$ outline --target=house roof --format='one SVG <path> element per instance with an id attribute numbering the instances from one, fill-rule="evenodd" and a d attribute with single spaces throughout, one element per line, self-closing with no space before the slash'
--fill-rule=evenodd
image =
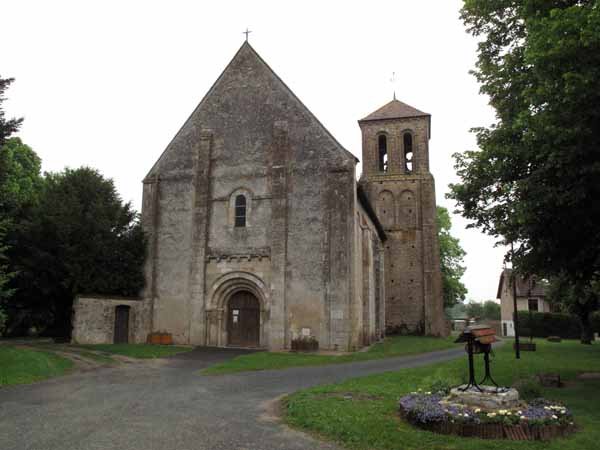
<path id="1" fill-rule="evenodd" d="M 409 105 L 398 100 L 394 99 L 388 103 L 362 119 L 358 121 L 360 122 L 395 119 L 418 117 L 430 117 L 430 114 L 421 111 Z"/>
<path id="2" fill-rule="evenodd" d="M 545 297 L 546 293 L 546 283 L 540 279 L 535 275 L 531 275 L 527 276 L 517 275 L 516 287 L 517 297 Z M 512 273 L 512 269 L 504 269 L 500 276 L 497 292 L 497 298 L 500 299 L 503 287 L 503 283 L 506 282 L 511 286 L 510 280 Z"/>

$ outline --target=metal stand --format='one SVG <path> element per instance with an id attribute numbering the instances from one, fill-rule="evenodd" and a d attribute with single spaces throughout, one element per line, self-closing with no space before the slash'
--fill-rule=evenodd
<path id="1" fill-rule="evenodd" d="M 472 387 L 476 388 L 479 392 L 483 392 L 481 388 L 478 385 L 475 379 L 474 364 L 473 354 L 474 352 L 473 345 L 474 339 L 470 335 L 467 341 L 467 348 L 469 367 L 469 382 L 464 388 L 460 388 L 461 391 L 466 391 Z"/>
<path id="2" fill-rule="evenodd" d="M 484 355 L 485 371 L 485 375 L 483 379 L 479 382 L 482 386 L 486 380 L 487 380 L 491 381 L 498 391 L 499 386 L 492 377 L 490 371 L 490 363 L 489 356 L 490 352 L 485 350 Z"/>

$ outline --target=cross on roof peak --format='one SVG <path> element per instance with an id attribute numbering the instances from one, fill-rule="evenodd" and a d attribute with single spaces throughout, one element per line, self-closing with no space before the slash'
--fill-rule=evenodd
<path id="1" fill-rule="evenodd" d="M 247 43 L 248 41 L 248 39 L 249 35 L 252 31 L 248 29 L 248 28 L 247 26 L 246 31 L 245 31 L 242 33 L 246 35 L 245 40 Z"/>

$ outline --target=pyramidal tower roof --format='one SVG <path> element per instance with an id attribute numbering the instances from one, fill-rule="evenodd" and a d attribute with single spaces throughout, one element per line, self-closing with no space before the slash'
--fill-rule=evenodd
<path id="1" fill-rule="evenodd" d="M 430 115 L 398 100 L 394 99 L 388 103 L 362 119 L 358 122 L 397 119 L 419 117 L 429 117 Z"/>

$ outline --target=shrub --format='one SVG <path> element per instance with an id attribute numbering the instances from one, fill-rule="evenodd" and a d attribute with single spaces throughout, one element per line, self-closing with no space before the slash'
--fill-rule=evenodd
<path id="1" fill-rule="evenodd" d="M 0 307 L 0 336 L 2 336 L 5 330 L 5 326 L 7 321 L 7 315 L 1 305 Z"/>
<path id="2" fill-rule="evenodd" d="M 452 387 L 449 381 L 441 379 L 436 379 L 431 383 L 429 387 L 429 391 L 446 395 L 449 394 Z"/>
<path id="3" fill-rule="evenodd" d="M 579 339 L 581 331 L 578 319 L 573 315 L 558 313 L 550 313 L 519 311 L 518 315 L 520 332 L 521 336 L 527 337 L 531 335 L 535 337 L 545 338 L 549 336 L 559 336 L 564 339 Z"/>
<path id="4" fill-rule="evenodd" d="M 540 398 L 542 394 L 541 389 L 539 384 L 536 380 L 531 378 L 519 380 L 512 385 L 519 393 L 520 398 L 524 400 L 531 400 L 535 399 Z"/>
<path id="5" fill-rule="evenodd" d="M 461 384 L 459 378 L 449 377 L 443 377 L 435 373 L 422 379 L 420 386 L 423 391 L 430 392 L 441 395 L 449 395 L 451 388 Z"/>

